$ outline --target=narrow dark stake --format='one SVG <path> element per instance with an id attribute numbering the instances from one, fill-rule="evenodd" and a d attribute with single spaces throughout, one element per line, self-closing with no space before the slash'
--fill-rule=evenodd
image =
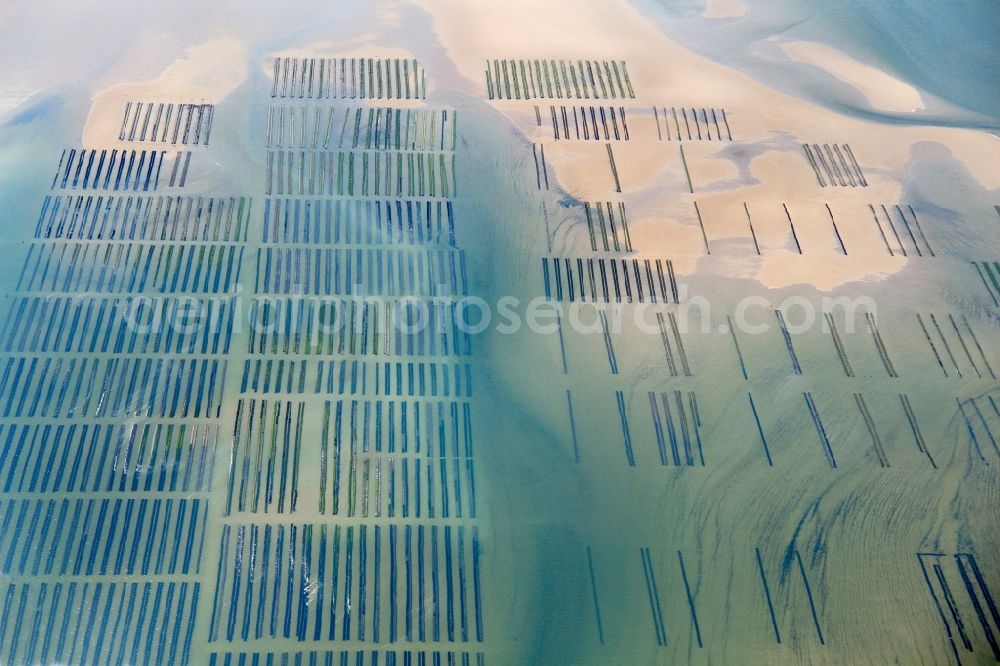
<path id="1" fill-rule="evenodd" d="M 698 220 L 700 228 L 706 254 L 711 254 L 711 252 L 702 216 L 697 202 L 694 202 L 694 206 Z"/>
<path id="2" fill-rule="evenodd" d="M 800 255 L 803 254 L 791 216 L 787 205 L 783 203 L 783 208 L 790 225 L 791 232 L 797 249 L 797 251 Z"/>
<path id="3" fill-rule="evenodd" d="M 843 254 L 847 256 L 847 251 L 841 235 L 838 228 L 831 208 L 829 204 L 825 204 L 829 216 L 836 236 L 841 249 Z"/>
<path id="4" fill-rule="evenodd" d="M 752 222 L 752 220 L 748 206 L 746 202 L 743 203 L 744 207 L 756 253 L 757 255 L 761 254 L 760 248 L 758 242 Z"/>
<path id="5" fill-rule="evenodd" d="M 615 183 L 615 191 L 619 193 L 622 191 L 618 174 L 613 154 L 611 144 L 606 142 L 606 146 L 608 157 Z"/>
<path id="6" fill-rule="evenodd" d="M 685 155 L 683 146 L 679 146 L 680 154 L 682 162 L 685 172 L 689 187 L 689 191 L 692 195 L 694 192 L 693 185 L 691 177 Z M 609 150 L 610 152 L 610 145 Z"/>
<path id="7" fill-rule="evenodd" d="M 596 579 L 593 562 L 591 547 L 587 545 L 586 549 L 590 581 L 595 613 L 596 625 L 600 644 L 604 645 L 604 638 L 600 607 Z"/>

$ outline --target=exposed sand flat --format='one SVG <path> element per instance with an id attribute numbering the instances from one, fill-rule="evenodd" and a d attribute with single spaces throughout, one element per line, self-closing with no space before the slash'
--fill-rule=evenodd
<path id="1" fill-rule="evenodd" d="M 740 0 L 710 0 L 707 8 L 703 15 L 705 18 L 722 19 L 731 19 L 740 18 L 746 15 L 748 10 L 745 4 Z"/>
<path id="2" fill-rule="evenodd" d="M 414 57 L 412 52 L 396 46 L 387 46 L 378 43 L 376 34 L 363 34 L 358 36 L 350 43 L 325 41 L 315 42 L 306 46 L 289 49 L 284 49 L 268 54 L 268 58 L 272 57 L 307 58 L 354 58 L 361 54 L 369 58 L 396 58 L 405 59 Z M 271 75 L 271 63 L 268 59 L 263 64 L 266 74 Z"/>
<path id="3" fill-rule="evenodd" d="M 740 207 L 743 200 L 765 197 L 791 202 L 822 196 L 800 144 L 850 144 L 871 186 L 836 194 L 854 201 L 860 211 L 869 201 L 897 201 L 917 144 L 932 141 L 946 147 L 986 187 L 1000 187 L 1000 173 L 994 167 L 1000 145 L 996 138 L 986 141 L 979 131 L 947 128 L 891 126 L 844 116 L 775 90 L 689 50 L 660 33 L 631 5 L 619 1 L 586 8 L 586 12 L 569 3 L 539 6 L 527 0 L 476 6 L 431 0 L 417 0 L 434 15 L 435 30 L 457 67 L 479 88 L 483 88 L 485 60 L 492 58 L 624 58 L 638 97 L 628 105 L 726 108 L 735 140 L 763 149 L 749 163 L 757 185 L 731 185 L 737 172 L 722 153 L 729 144 L 694 142 L 684 144 L 697 198 L 726 197 L 725 189 L 732 189 L 731 206 Z M 792 58 L 820 66 L 864 93 L 879 108 L 906 113 L 924 105 L 919 91 L 891 76 L 818 43 L 793 42 L 782 46 Z M 578 197 L 596 189 L 614 193 L 606 151 L 600 145 L 564 146 L 552 141 L 548 104 L 591 103 L 587 100 L 534 100 L 542 109 L 542 127 L 530 130 L 533 140 L 546 140 L 550 178 Z M 652 200 L 687 191 L 687 183 L 675 145 L 623 143 L 612 145 L 624 192 Z M 790 271 L 781 257 L 765 258 L 756 277 L 765 287 L 776 288 L 803 283 L 825 291 L 853 281 L 885 277 L 901 269 L 906 262 L 887 256 L 858 254 L 836 261 L 836 267 L 805 262 Z M 673 224 L 692 222 L 666 218 L 641 222 L 658 228 L 656 237 Z M 491 26 L 511 23 L 519 26 L 517 31 L 496 31 Z M 649 243 L 654 248 L 674 246 L 663 236 L 663 243 Z M 652 118 L 634 117 L 632 124 L 652 123 Z M 532 15 L 531 23 L 515 18 Z M 549 31 L 548 25 L 560 25 L 559 31 Z M 625 104 L 614 99 L 603 104 Z"/>
<path id="4" fill-rule="evenodd" d="M 794 60 L 810 64 L 822 69 L 861 92 L 873 107 L 880 110 L 904 113 L 924 108 L 924 102 L 919 91 L 908 84 L 871 65 L 859 62 L 840 51 L 827 45 L 813 42 L 796 41 L 779 43 L 779 47 Z"/>
<path id="5" fill-rule="evenodd" d="M 888 126 L 838 115 L 770 88 L 679 45 L 652 26 L 638 10 L 623 1 L 582 8 L 574 4 L 538 6 L 526 0 L 477 6 L 434 0 L 416 0 L 433 15 L 435 31 L 454 63 L 478 90 L 485 90 L 484 67 L 489 58 L 610 58 L 627 60 L 632 81 L 636 84 L 637 103 L 684 106 L 712 106 L 731 108 L 738 140 L 762 139 L 783 130 L 805 141 L 861 142 L 878 139 L 878 154 L 859 154 L 865 166 L 901 169 L 908 163 L 914 142 L 933 140 L 948 146 L 987 187 L 1000 187 L 1000 173 L 990 165 L 1000 147 L 996 142 L 984 142 L 982 132 L 949 128 Z M 912 110 L 920 93 L 883 72 L 876 86 L 892 81 L 897 82 L 877 99 L 891 101 L 894 108 Z M 854 80 L 874 69 L 845 57 L 835 58 L 837 73 Z M 511 24 L 519 27 L 514 31 L 496 31 L 491 26 Z M 520 21 L 520 17 L 532 15 L 531 22 Z M 554 34 L 547 26 L 561 26 Z M 804 47 L 795 47 L 798 56 Z"/>
<path id="6" fill-rule="evenodd" d="M 169 66 L 155 80 L 124 83 L 110 86 L 95 93 L 90 113 L 82 133 L 82 146 L 86 148 L 100 146 L 117 140 L 125 104 L 129 101 L 166 101 L 186 103 L 216 103 L 228 95 L 247 79 L 248 70 L 246 46 L 236 38 L 217 38 L 189 48 L 184 56 Z"/>

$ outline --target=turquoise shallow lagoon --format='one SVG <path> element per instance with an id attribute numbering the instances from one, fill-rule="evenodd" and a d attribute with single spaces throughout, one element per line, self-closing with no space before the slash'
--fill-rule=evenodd
<path id="1" fill-rule="evenodd" d="M 991 663 L 1000 658 L 997 466 L 1000 462 L 1000 194 L 995 33 L 1000 15 L 990 2 L 949 6 L 771 1 L 459 4 L 426 1 L 174 4 L 168 9 L 92 2 L 52 8 L 14 2 L 0 9 L 0 248 L 0 641 L 0 664 L 359 664 Z"/>
<path id="2" fill-rule="evenodd" d="M 1000 15 L 994 3 L 978 2 L 944 5 L 916 1 L 890 4 L 857 2 L 837 3 L 793 0 L 745 3 L 746 13 L 739 16 L 712 19 L 704 16 L 707 6 L 700 2 L 658 2 L 666 17 L 661 24 L 672 36 L 728 64 L 752 73 L 772 85 L 809 96 L 840 111 L 869 111 L 851 90 L 838 85 L 829 77 L 817 77 L 817 70 L 767 57 L 774 54 L 765 42 L 773 36 L 822 42 L 842 50 L 920 88 L 939 102 L 927 110 L 928 121 L 939 123 L 972 123 L 995 128 L 998 100 L 996 73 L 999 55 L 986 45 Z"/>

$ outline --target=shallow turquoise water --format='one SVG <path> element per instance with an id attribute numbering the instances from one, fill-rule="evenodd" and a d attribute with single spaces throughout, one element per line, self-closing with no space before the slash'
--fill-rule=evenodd
<path id="1" fill-rule="evenodd" d="M 842 111 L 866 111 L 865 104 L 831 78 L 815 78 L 816 73 L 806 66 L 774 61 L 762 40 L 772 36 L 826 43 L 865 63 L 872 64 L 941 100 L 926 112 L 935 123 L 950 122 L 995 128 L 1000 100 L 996 74 L 1000 57 L 991 45 L 991 35 L 1000 17 L 1000 10 L 990 1 L 943 4 L 912 0 L 900 3 L 830 3 L 812 0 L 750 1 L 743 3 L 748 13 L 738 20 L 700 18 L 706 7 L 704 2 L 657 2 L 672 16 L 683 20 L 666 20 L 662 24 L 672 36 L 725 63 L 745 71 L 778 88 L 787 89 Z"/>
<path id="2" fill-rule="evenodd" d="M 826 292 L 804 284 L 772 289 L 731 269 L 754 258 L 749 239 L 729 237 L 725 181 L 689 194 L 677 180 L 655 192 L 564 191 L 554 160 L 549 190 L 536 185 L 531 147 L 532 102 L 498 102 L 462 75 L 433 35 L 431 15 L 406 4 L 392 27 L 370 5 L 306 5 L 252 13 L 234 28 L 226 5 L 150 17 L 126 8 L 103 21 L 90 12 L 51 19 L 23 5 L 11 10 L 27 25 L 83 26 L 92 37 L 93 59 L 74 61 L 61 46 L 10 42 L 2 58 L 31 75 L 39 93 L 4 115 L 0 133 L 0 183 L 4 205 L 4 316 L 3 362 L 39 363 L 3 384 L 0 512 L 0 661 L 18 663 L 245 663 L 323 663 L 849 663 L 989 661 L 998 627 L 987 602 L 998 594 L 997 525 L 996 295 L 970 262 L 993 262 L 1000 245 L 993 208 L 999 198 L 941 145 L 920 146 L 901 174 L 867 170 L 868 177 L 902 182 L 899 204 L 914 207 L 925 232 L 900 226 L 885 247 L 924 253 L 887 279 L 851 282 Z M 486 332 L 468 346 L 379 347 L 379 312 L 371 310 L 355 337 L 343 336 L 317 354 L 294 347 L 309 336 L 277 336 L 271 348 L 237 328 L 220 349 L 181 339 L 157 352 L 136 353 L 128 336 L 96 351 L 56 349 L 44 337 L 42 310 L 17 309 L 28 295 L 67 309 L 122 295 L 71 281 L 25 287 L 21 271 L 42 248 L 142 245 L 143 240 L 40 240 L 36 228 L 45 197 L 81 194 L 49 186 L 62 150 L 77 145 L 94 90 L 114 80 L 121 31 L 138 36 L 140 79 L 155 77 L 187 46 L 216 35 L 223 25 L 247 44 L 248 80 L 217 104 L 210 147 L 193 146 L 191 184 L 173 195 L 252 198 L 245 236 L 145 242 L 174 252 L 223 244 L 242 250 L 241 299 L 287 296 L 287 284 L 264 281 L 264 272 L 300 278 L 306 264 L 288 265 L 295 252 L 362 250 L 383 257 L 449 257 L 456 269 L 427 283 L 374 262 L 351 265 L 377 295 L 475 294 L 492 303 L 506 295 L 526 301 L 545 294 L 541 259 L 698 258 L 679 278 L 691 295 L 710 299 L 709 326 L 664 337 L 629 324 L 612 335 L 574 333 Z M 457 110 L 456 181 L 447 193 L 303 191 L 294 177 L 268 192 L 268 107 L 354 109 L 360 100 L 272 98 L 272 53 L 328 40 L 345 44 L 370 31 L 378 46 L 412 49 L 433 85 L 426 102 L 370 101 L 364 105 Z M 946 100 L 908 122 L 961 126 L 993 123 L 989 69 L 970 64 L 996 56 L 974 42 L 991 20 L 987 4 L 973 17 L 908 15 L 912 26 L 941 25 L 940 38 L 965 44 L 957 60 L 936 59 L 907 45 L 908 59 L 857 27 L 888 35 L 899 10 L 868 17 L 803 4 L 751 6 L 750 21 L 711 29 L 697 18 L 649 17 L 722 63 L 840 112 L 870 116 L 843 87 L 796 65 L 759 63 L 754 40 L 809 15 L 796 38 L 823 40 Z M 285 200 L 450 204 L 456 236 L 387 235 L 367 217 L 342 222 L 359 236 L 306 235 L 291 222 L 276 240 L 269 209 Z M 24 377 L 77 361 L 108 365 L 126 361 L 197 362 L 218 368 L 220 399 L 151 415 L 146 406 L 209 384 L 200 367 L 181 376 L 127 365 L 120 384 L 86 383 L 56 412 L 60 383 L 32 384 Z M 584 197 L 638 206 L 650 196 L 666 211 L 684 205 L 687 236 L 664 244 L 654 224 L 634 224 L 631 241 L 642 254 L 593 250 L 580 203 Z M 864 320 L 852 333 L 835 313 L 849 372 L 830 331 L 815 326 L 784 341 L 771 309 L 788 297 L 860 296 L 877 300 L 888 365 Z M 828 228 L 800 222 L 832 200 L 849 250 L 882 243 L 864 205 L 818 187 L 791 200 L 806 251 L 790 267 L 835 247 Z M 160 438 L 159 463 L 140 437 L 57 439 L 48 428 L 141 428 L 187 426 L 180 440 Z M 360 294 L 347 290 L 346 253 L 314 270 L 313 288 L 340 308 Z M 750 201 L 766 253 L 791 246 L 778 203 Z M 636 98 L 612 102 L 628 107 L 633 144 L 659 144 L 640 79 Z M 754 316 L 773 324 L 760 336 L 719 330 L 748 295 L 765 299 Z M 226 302 L 216 287 L 158 288 L 142 291 Z M 699 200 L 713 254 L 705 256 L 686 205 Z M 685 143 L 692 168 L 703 168 L 715 154 L 693 140 Z M 756 146 L 737 138 L 723 159 L 745 164 Z M 88 484 L 47 476 L 75 469 L 101 478 Z M 160 540 L 143 537 L 138 525 L 163 525 Z M 656 305 L 652 315 L 681 315 L 679 305 Z M 621 141 L 613 146 L 624 166 L 631 156 Z M 166 275 L 203 267 L 203 257 Z M 427 376 L 407 384 L 410 365 Z"/>

